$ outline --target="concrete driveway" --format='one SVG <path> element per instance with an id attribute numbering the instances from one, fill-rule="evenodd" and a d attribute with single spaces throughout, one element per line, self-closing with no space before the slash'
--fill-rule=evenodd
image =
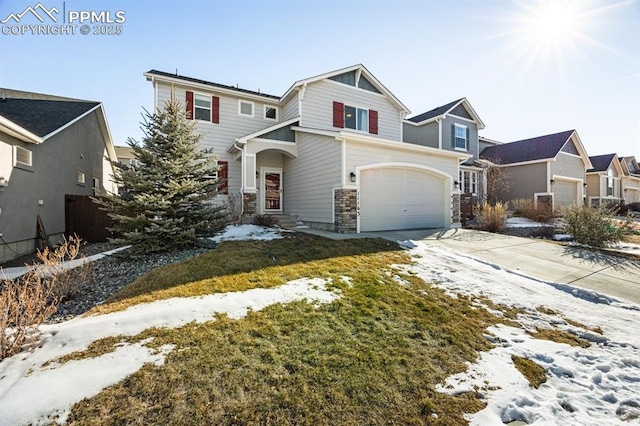
<path id="1" fill-rule="evenodd" d="M 464 229 L 416 230 L 376 232 L 367 234 L 395 241 L 414 240 L 449 248 L 521 273 L 545 281 L 570 285 L 592 290 L 618 298 L 640 304 L 640 259 L 636 260 L 594 252 L 578 248 L 569 247 L 542 240 L 516 237 Z"/>

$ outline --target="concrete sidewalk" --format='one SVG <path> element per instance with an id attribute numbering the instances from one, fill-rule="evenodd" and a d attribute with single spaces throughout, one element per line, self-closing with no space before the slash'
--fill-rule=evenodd
<path id="1" fill-rule="evenodd" d="M 414 240 L 449 248 L 501 266 L 506 269 L 519 272 L 541 280 L 580 287 L 636 303 L 640 305 L 640 261 L 591 251 L 575 247 L 569 247 L 542 240 L 515 237 L 472 230 L 461 229 L 435 230 L 418 230 L 375 232 L 368 234 L 395 241 Z"/>

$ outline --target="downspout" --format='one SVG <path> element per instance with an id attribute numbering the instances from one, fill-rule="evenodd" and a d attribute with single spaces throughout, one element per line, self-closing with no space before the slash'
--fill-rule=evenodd
<path id="1" fill-rule="evenodd" d="M 439 149 L 442 149 L 442 118 L 436 118 L 436 122 L 438 123 L 438 135 Z"/>
<path id="2" fill-rule="evenodd" d="M 241 207 L 240 216 L 243 216 L 244 212 L 244 192 L 245 184 L 246 164 L 245 153 L 244 149 L 238 146 L 238 140 L 237 137 L 233 147 L 241 151 L 241 186 L 240 190 L 241 196 Z"/>
<path id="3" fill-rule="evenodd" d="M 298 114 L 300 118 L 299 126 L 303 127 L 302 116 L 302 101 L 303 101 L 307 86 L 307 82 L 303 83 L 302 89 L 299 90 L 298 97 Z"/>

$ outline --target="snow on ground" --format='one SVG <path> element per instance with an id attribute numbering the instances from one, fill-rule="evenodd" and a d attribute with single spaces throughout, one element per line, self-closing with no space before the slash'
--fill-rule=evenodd
<path id="1" fill-rule="evenodd" d="M 86 349 L 90 343 L 105 337 L 123 335 L 132 336 L 152 327 L 178 327 L 193 321 L 200 322 L 211 321 L 215 313 L 225 313 L 232 318 L 243 318 L 249 310 L 259 311 L 273 304 L 305 300 L 315 303 L 329 303 L 339 296 L 326 289 L 327 280 L 317 278 L 295 280 L 276 288 L 268 289 L 253 289 L 242 292 L 225 293 L 192 298 L 176 298 L 135 306 L 123 311 L 110 314 L 76 318 L 64 323 L 40 326 L 42 334 L 35 350 L 15 355 L 0 362 L 0 425 L 49 424 L 52 416 L 59 415 L 59 421 L 64 421 L 70 407 L 79 400 L 93 396 L 103 389 L 120 381 L 138 370 L 146 363 L 162 364 L 165 355 L 173 349 L 169 346 L 163 347 L 159 353 L 141 343 L 122 345 L 112 352 L 99 357 L 58 364 L 55 360 L 69 353 Z"/>
<path id="2" fill-rule="evenodd" d="M 280 235 L 281 230 L 276 228 L 272 228 L 254 225 L 228 225 L 221 233 L 211 238 L 214 242 L 219 243 L 223 241 L 250 240 L 270 240 L 283 238 L 281 234 Z"/>
<path id="3" fill-rule="evenodd" d="M 520 328 L 501 326 L 489 328 L 487 338 L 495 342 L 496 347 L 480 356 L 478 361 L 470 366 L 467 372 L 450 377 L 440 386 L 441 391 L 453 394 L 476 388 L 485 396 L 488 407 L 469 418 L 471 425 L 498 425 L 518 420 L 537 425 L 573 424 L 588 425 L 619 425 L 640 424 L 640 334 L 636 331 L 640 320 L 640 307 L 611 297 L 569 286 L 543 282 L 441 247 L 430 246 L 427 242 L 412 242 L 418 246 L 410 251 L 416 256 L 416 264 L 411 266 L 399 266 L 446 290 L 452 296 L 462 295 L 484 296 L 495 302 L 523 309 L 527 313 L 518 317 Z M 555 325 L 592 342 L 592 346 L 586 349 L 533 338 L 523 331 L 549 327 Z M 526 380 L 515 368 L 511 360 L 512 354 L 531 359 L 547 369 L 547 382 L 536 389 L 531 388 Z M 580 322 L 590 328 L 601 327 L 603 335 L 567 323 L 564 318 Z M 544 314 L 534 309 L 542 305 L 563 315 Z"/>
<path id="4" fill-rule="evenodd" d="M 547 227 L 552 226 L 552 224 L 533 221 L 527 218 L 521 217 L 509 217 L 506 222 L 506 227 L 512 228 L 523 227 Z"/>

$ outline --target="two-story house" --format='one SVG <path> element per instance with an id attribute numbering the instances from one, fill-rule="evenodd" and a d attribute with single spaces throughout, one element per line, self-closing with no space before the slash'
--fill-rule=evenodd
<path id="1" fill-rule="evenodd" d="M 448 227 L 459 223 L 459 191 L 457 187 L 460 163 L 472 157 L 468 150 L 458 150 L 407 142 L 402 136 L 409 109 L 362 65 L 358 64 L 295 82 L 281 97 L 154 70 L 143 74 L 154 86 L 155 107 L 161 108 L 166 100 L 177 99 L 185 104 L 187 118 L 196 121 L 197 130 L 202 134 L 202 148 L 212 148 L 223 176 L 228 182 L 222 197 L 241 196 L 242 214 L 289 214 L 302 220 L 309 226 L 339 232 L 355 232 L 398 229 Z"/>
<path id="2" fill-rule="evenodd" d="M 0 194 L 0 262 L 33 252 L 39 244 L 38 218 L 51 243 L 57 243 L 67 230 L 66 213 L 66 195 L 94 195 L 117 190 L 111 178 L 112 172 L 111 161 L 115 161 L 116 157 L 102 103 L 9 89 L 0 89 Z"/>
<path id="3" fill-rule="evenodd" d="M 626 204 L 635 203 L 640 203 L 640 166 L 634 156 L 628 156 L 619 158 L 623 174 L 620 181 L 621 187 L 621 196 Z"/>
<path id="4" fill-rule="evenodd" d="M 593 167 L 587 171 L 587 200 L 590 206 L 604 206 L 615 205 L 621 202 L 621 178 L 624 174 L 620 161 L 616 154 L 606 154 L 602 155 L 594 156 L 589 157 Z"/>
<path id="5" fill-rule="evenodd" d="M 461 163 L 457 182 L 461 192 L 465 194 L 471 194 L 475 197 L 481 196 L 483 177 L 483 170 L 478 162 L 480 150 L 478 132 L 486 127 L 466 98 L 462 98 L 404 120 L 403 125 L 403 140 L 407 142 L 460 153 L 468 154 L 468 158 Z"/>

